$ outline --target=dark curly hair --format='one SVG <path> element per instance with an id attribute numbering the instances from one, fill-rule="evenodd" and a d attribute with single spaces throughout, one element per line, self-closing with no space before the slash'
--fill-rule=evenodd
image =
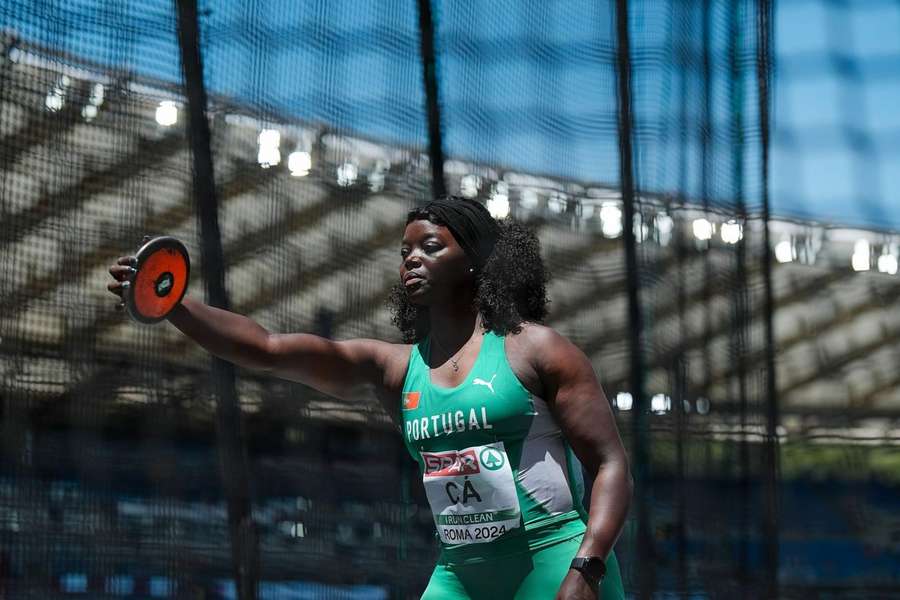
<path id="1" fill-rule="evenodd" d="M 492 253 L 476 276 L 475 304 L 481 315 L 484 328 L 501 335 L 520 332 L 524 321 L 540 322 L 546 317 L 548 300 L 546 293 L 546 286 L 549 276 L 540 253 L 540 243 L 535 233 L 523 224 L 512 219 L 499 220 L 500 235 Z M 403 285 L 399 282 L 392 287 L 389 298 L 393 322 L 400 330 L 405 343 L 415 343 L 424 339 L 430 331 L 429 307 L 415 305 L 409 301 Z M 427 220 L 438 225 L 447 225 L 435 215 L 421 209 L 415 209 L 409 212 L 406 223 L 418 220 Z"/>

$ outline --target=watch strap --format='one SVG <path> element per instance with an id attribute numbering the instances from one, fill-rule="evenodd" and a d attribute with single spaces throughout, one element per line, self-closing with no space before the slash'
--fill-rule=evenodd
<path id="1" fill-rule="evenodd" d="M 585 557 L 575 557 L 570 564 L 570 568 L 578 571 L 592 580 L 599 582 L 606 575 L 606 567 L 604 559 L 598 556 L 587 556 Z"/>

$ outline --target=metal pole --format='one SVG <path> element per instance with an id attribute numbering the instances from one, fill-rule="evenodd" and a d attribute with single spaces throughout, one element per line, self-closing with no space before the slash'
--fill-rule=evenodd
<path id="1" fill-rule="evenodd" d="M 434 197 L 440 197 L 446 195 L 447 191 L 444 176 L 444 159 L 442 143 L 442 134 L 438 88 L 437 65 L 434 35 L 434 22 L 431 4 L 431 0 L 418 0 L 418 6 L 420 37 L 420 48 L 423 70 L 423 80 L 426 100 L 429 140 L 429 156 L 432 174 L 432 186 Z"/>
<path id="2" fill-rule="evenodd" d="M 193 157 L 193 186 L 195 205 L 201 233 L 201 272 L 209 305 L 228 310 L 229 303 L 225 286 L 225 272 L 211 146 L 211 136 L 206 110 L 207 102 L 199 40 L 200 36 L 196 0 L 176 0 L 179 39 L 188 105 L 187 130 Z M 259 568 L 258 537 L 251 513 L 249 470 L 241 427 L 240 408 L 236 389 L 234 365 L 213 356 L 212 361 L 212 381 L 216 402 L 218 447 L 223 487 L 226 499 L 234 576 L 239 600 L 256 600 Z"/>
<path id="3" fill-rule="evenodd" d="M 632 422 L 632 467 L 634 483 L 634 500 L 637 522 L 637 544 L 638 598 L 649 599 L 655 587 L 655 561 L 649 511 L 649 450 L 648 415 L 644 388 L 643 333 L 642 313 L 640 304 L 638 262 L 636 240 L 634 232 L 636 195 L 633 156 L 633 124 L 631 86 L 631 72 L 628 0 L 617 0 L 615 7 L 617 32 L 616 45 L 617 65 L 618 137 L 621 191 L 624 211 L 624 236 L 630 332 L 630 376 L 633 399 Z"/>
<path id="4" fill-rule="evenodd" d="M 779 594 L 779 484 L 780 474 L 777 429 L 779 418 L 779 410 L 775 363 L 774 308 L 772 277 L 772 255 L 769 225 L 770 214 L 769 193 L 769 144 L 770 78 L 772 70 L 772 50 L 770 42 L 773 38 L 772 0 L 758 0 L 757 21 L 757 49 L 756 59 L 760 128 L 763 223 L 763 238 L 762 269 L 764 278 L 765 326 L 766 401 L 765 488 L 764 559 L 766 568 L 765 598 L 777 598 Z"/>

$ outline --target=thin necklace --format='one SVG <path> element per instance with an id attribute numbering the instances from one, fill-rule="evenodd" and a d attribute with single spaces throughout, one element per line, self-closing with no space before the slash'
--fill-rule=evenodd
<path id="1" fill-rule="evenodd" d="M 465 348 L 472 340 L 471 335 L 462 346 L 460 346 L 455 355 L 450 357 L 450 364 L 453 365 L 453 372 L 455 373 L 459 371 L 459 360 L 453 357 L 459 356 Z M 447 352 L 447 350 L 438 340 L 436 335 L 432 334 L 431 336 L 442 352 Z M 481 326 L 481 315 L 477 315 L 475 318 L 475 331 Z"/>
<path id="2" fill-rule="evenodd" d="M 458 372 L 459 368 L 457 359 L 456 361 L 452 355 L 449 359 L 451 363 L 454 372 Z M 444 347 L 438 341 L 436 336 L 432 335 L 431 337 L 439 347 L 440 350 L 446 353 L 448 353 Z M 460 348 L 457 352 L 457 356 L 461 353 L 464 347 L 468 344 L 468 339 Z"/>
<path id="3" fill-rule="evenodd" d="M 449 357 L 454 372 L 459 372 L 458 360 L 453 357 L 455 356 L 459 356 L 470 341 L 473 338 L 470 336 L 457 352 L 454 356 Z M 449 354 L 443 346 L 437 339 L 437 336 L 432 334 L 431 337 L 436 343 L 441 351 Z M 477 314 L 475 324 L 475 329 L 479 328 L 481 324 L 481 316 Z"/>

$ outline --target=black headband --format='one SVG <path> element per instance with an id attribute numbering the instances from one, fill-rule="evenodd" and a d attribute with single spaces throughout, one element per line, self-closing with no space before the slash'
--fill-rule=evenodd
<path id="1" fill-rule="evenodd" d="M 416 213 L 429 213 L 441 221 L 449 230 L 470 259 L 477 268 L 482 268 L 492 252 L 500 234 L 500 227 L 489 212 L 481 203 L 461 198 L 449 197 L 432 201 L 416 210 Z"/>

